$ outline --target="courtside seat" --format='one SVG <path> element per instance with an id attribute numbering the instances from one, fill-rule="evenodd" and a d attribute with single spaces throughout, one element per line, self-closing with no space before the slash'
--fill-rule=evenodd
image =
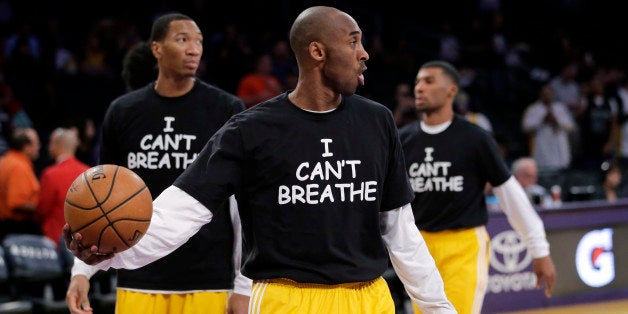
<path id="1" fill-rule="evenodd" d="M 14 300 L 13 290 L 10 283 L 9 276 L 9 270 L 5 258 L 3 249 L 0 245 L 0 314 L 28 314 L 33 313 L 33 304 L 29 301 L 20 301 Z"/>
<path id="2" fill-rule="evenodd" d="M 15 300 L 32 302 L 33 314 L 69 313 L 63 296 L 54 297 L 53 287 L 65 281 L 61 258 L 58 253 L 56 243 L 42 235 L 20 234 L 11 234 L 6 236 L 2 244 L 6 257 L 9 274 L 9 280 L 13 289 Z"/>

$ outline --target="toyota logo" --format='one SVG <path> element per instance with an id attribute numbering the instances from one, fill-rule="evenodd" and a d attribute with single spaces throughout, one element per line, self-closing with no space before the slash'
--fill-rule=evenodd
<path id="1" fill-rule="evenodd" d="M 512 230 L 499 233 L 491 239 L 491 252 L 490 265 L 499 272 L 506 273 L 515 273 L 523 270 L 530 265 L 532 258 L 531 254 L 528 251 L 524 242 L 516 232 Z"/>

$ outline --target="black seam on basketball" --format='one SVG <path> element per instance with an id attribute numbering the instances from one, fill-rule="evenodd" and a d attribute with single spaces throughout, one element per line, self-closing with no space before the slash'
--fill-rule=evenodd
<path id="1" fill-rule="evenodd" d="M 107 219 L 107 224 L 102 228 L 105 229 L 109 226 L 112 226 L 112 221 L 109 219 L 108 214 L 117 209 L 133 198 L 138 195 L 142 192 L 148 188 L 144 185 L 142 188 L 133 194 L 116 206 L 112 208 L 108 211 L 104 212 L 99 204 L 98 206 L 104 214 L 93 220 L 88 222 L 79 228 L 72 232 L 79 232 L 95 223 L 99 220 L 103 218 Z M 119 233 L 114 227 L 113 229 L 120 238 L 122 238 Z M 144 221 L 143 219 L 138 221 Z M 82 207 L 74 206 L 80 208 Z M 150 220 L 145 221 L 151 221 Z"/>
<path id="2" fill-rule="evenodd" d="M 90 222 L 84 225 L 80 228 L 73 232 L 78 232 L 97 222 L 99 220 L 103 218 L 107 220 L 107 224 L 102 229 L 97 241 L 99 246 L 101 241 L 102 231 L 112 224 L 107 216 L 107 212 L 103 211 L 102 204 L 105 203 L 111 194 L 116 177 L 118 172 L 119 166 L 116 166 L 112 179 L 107 196 L 106 196 L 102 202 L 99 201 L 92 187 L 91 182 L 87 178 L 87 172 L 83 172 L 84 179 L 88 188 L 89 188 L 91 194 L 97 205 L 92 209 L 99 208 L 102 215 Z M 82 208 L 77 206 L 75 207 Z"/>
<path id="3" fill-rule="evenodd" d="M 98 237 L 98 246 L 100 247 L 101 240 L 102 238 L 102 234 L 109 226 L 113 227 L 111 222 L 108 216 L 107 217 L 107 212 L 104 211 L 101 205 L 105 203 L 109 198 L 111 196 L 118 172 L 120 168 L 119 166 L 115 166 L 115 168 L 111 182 L 109 186 L 109 190 L 106 196 L 103 200 L 102 203 L 98 202 L 98 201 L 94 195 L 94 197 L 96 200 L 99 206 L 102 216 L 97 219 L 96 220 L 96 221 L 101 218 L 104 218 L 107 222 L 107 223 L 101 230 Z M 114 230 L 118 236 L 119 237 L 120 235 L 114 227 Z"/>
<path id="4" fill-rule="evenodd" d="M 137 191 L 128 197 L 119 204 L 114 207 L 112 207 L 109 211 L 105 213 L 105 216 L 110 213 L 117 209 L 147 189 L 148 188 L 144 185 L 141 189 Z M 107 217 L 108 225 L 106 226 L 111 226 L 114 231 L 119 238 L 129 247 L 131 246 L 126 240 L 120 233 L 115 226 L 111 220 Z"/>

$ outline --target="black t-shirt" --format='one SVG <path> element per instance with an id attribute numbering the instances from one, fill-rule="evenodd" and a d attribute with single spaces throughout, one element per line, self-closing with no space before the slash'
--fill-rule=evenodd
<path id="1" fill-rule="evenodd" d="M 415 196 L 412 205 L 416 223 L 420 230 L 435 231 L 473 227 L 486 224 L 488 220 L 484 191 L 487 181 L 493 186 L 501 185 L 510 177 L 510 173 L 494 139 L 490 133 L 461 117 L 456 115 L 449 127 L 439 134 L 429 134 L 422 131 L 418 121 L 400 128 L 399 134 L 405 155 L 408 174 Z"/>
<path id="2" fill-rule="evenodd" d="M 379 213 L 408 204 L 413 197 L 405 171 L 402 152 L 397 133 L 390 111 L 382 105 L 356 95 L 344 97 L 338 109 L 325 113 L 315 113 L 302 110 L 290 102 L 285 93 L 232 117 L 212 138 L 195 163 L 176 180 L 175 184 L 212 210 L 234 192 L 238 202 L 246 251 L 243 274 L 253 279 L 288 278 L 298 282 L 332 284 L 372 280 L 383 273 L 387 267 L 387 254 L 379 230 Z"/>
<path id="3" fill-rule="evenodd" d="M 100 153 L 100 164 L 106 163 L 122 165 L 136 172 L 146 183 L 154 199 L 170 185 L 194 160 L 212 135 L 233 115 L 244 110 L 244 105 L 240 99 L 210 84 L 197 80 L 192 90 L 181 97 L 162 97 L 155 92 L 153 83 L 121 96 L 114 100 L 108 109 L 103 124 L 103 141 Z M 233 265 L 233 228 L 227 212 L 205 226 L 183 246 L 167 256 L 137 270 L 118 270 L 118 287 L 154 290 L 185 290 L 232 289 L 234 274 Z M 221 206 L 220 211 L 228 211 L 227 202 Z"/>

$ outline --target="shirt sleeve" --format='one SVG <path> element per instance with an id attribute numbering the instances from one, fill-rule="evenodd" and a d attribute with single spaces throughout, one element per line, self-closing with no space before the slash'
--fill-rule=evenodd
<path id="1" fill-rule="evenodd" d="M 522 236 L 533 257 L 533 258 L 539 258 L 550 255 L 549 244 L 546 238 L 543 222 L 533 207 L 521 186 L 512 175 L 506 182 L 493 188 L 494 194 L 498 199 L 502 209 L 514 230 Z"/>
<path id="2" fill-rule="evenodd" d="M 415 304 L 425 313 L 456 313 L 456 311 L 445 295 L 443 281 L 432 257 L 419 231 L 414 222 L 414 218 L 410 204 L 399 208 L 380 213 L 380 227 L 383 239 L 388 250 L 393 268 L 404 285 L 408 294 Z"/>
<path id="3" fill-rule="evenodd" d="M 87 277 L 88 279 L 92 277 L 95 273 L 99 271 L 99 267 L 89 265 L 85 263 L 81 260 L 76 257 L 75 256 L 74 261 L 71 270 L 71 277 L 73 277 L 79 275 L 83 275 Z"/>
<path id="4" fill-rule="evenodd" d="M 230 196 L 229 201 L 230 215 L 233 227 L 234 237 L 234 249 L 233 254 L 235 275 L 234 284 L 234 293 L 249 296 L 251 295 L 252 284 L 252 280 L 244 276 L 240 271 L 241 267 L 242 247 L 242 232 L 239 214 L 238 211 L 237 202 L 234 196 Z"/>
<path id="5" fill-rule="evenodd" d="M 174 186 L 170 186 L 159 195 L 153 202 L 153 213 L 148 230 L 139 242 L 131 248 L 116 254 L 112 258 L 95 265 L 100 269 L 106 270 L 112 268 L 136 269 L 162 258 L 178 248 L 199 231 L 202 226 L 211 221 L 213 216 L 209 209 L 184 191 Z"/>

